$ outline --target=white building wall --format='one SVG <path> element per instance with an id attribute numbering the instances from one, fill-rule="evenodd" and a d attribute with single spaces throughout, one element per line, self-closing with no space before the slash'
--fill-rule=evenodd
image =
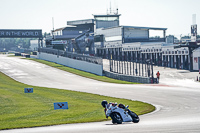
<path id="1" fill-rule="evenodd" d="M 143 38 L 148 39 L 149 35 L 148 30 L 135 29 L 131 28 L 125 28 L 124 31 L 124 37 L 127 38 L 136 38 L 134 39 Z"/>
<path id="2" fill-rule="evenodd" d="M 193 55 L 193 70 L 199 70 L 200 68 L 200 58 L 199 60 L 200 56 L 200 48 L 198 48 L 194 50 Z"/>
<path id="3" fill-rule="evenodd" d="M 110 28 L 104 29 L 100 28 L 102 29 L 97 29 L 95 34 L 98 35 L 99 35 L 103 34 L 104 36 L 105 42 L 120 41 L 122 41 L 122 27 L 113 27 L 115 28 Z"/>
<path id="4" fill-rule="evenodd" d="M 115 27 L 113 28 L 101 29 L 97 29 L 97 30 L 95 34 L 97 35 L 101 35 L 102 34 L 106 37 L 122 36 L 122 27 Z"/>
<path id="5" fill-rule="evenodd" d="M 38 40 L 30 40 L 30 49 L 34 51 L 37 51 L 38 49 Z M 42 43 L 43 47 L 45 47 L 45 41 L 44 40 L 42 41 L 43 45 Z M 41 44 L 40 43 L 40 45 L 41 45 Z"/>
<path id="6" fill-rule="evenodd" d="M 36 51 L 38 48 L 38 40 L 30 40 L 30 49 L 34 51 Z"/>

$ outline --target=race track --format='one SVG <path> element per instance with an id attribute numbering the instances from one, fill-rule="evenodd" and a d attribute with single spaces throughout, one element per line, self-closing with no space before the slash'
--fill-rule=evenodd
<path id="1" fill-rule="evenodd" d="M 76 132 L 81 133 L 102 133 L 100 132 L 109 133 L 113 132 L 118 133 L 128 133 L 132 132 L 139 133 L 151 133 L 160 132 L 164 133 L 175 132 L 187 133 L 200 132 L 200 82 L 195 82 L 194 80 L 198 73 L 191 73 L 187 71 L 183 70 L 178 71 L 174 69 L 154 67 L 155 73 L 158 69 L 161 74 L 160 84 L 156 85 L 126 85 L 107 83 L 97 81 L 85 78 L 50 67 L 33 61 L 21 59 L 14 57 L 7 57 L 4 55 L 0 55 L 0 71 L 6 74 L 16 80 L 26 84 L 38 86 L 42 86 L 54 88 L 73 90 L 109 96 L 129 99 L 142 101 L 150 103 L 156 106 L 158 108 L 155 112 L 145 115 L 140 116 L 141 121 L 137 124 L 131 123 L 125 123 L 121 125 L 113 125 L 111 121 L 91 123 L 75 124 L 69 124 L 54 126 L 30 128 L 9 130 L 4 130 L 0 132 L 25 133 L 56 133 L 67 133 L 65 132 L 74 133 Z"/>

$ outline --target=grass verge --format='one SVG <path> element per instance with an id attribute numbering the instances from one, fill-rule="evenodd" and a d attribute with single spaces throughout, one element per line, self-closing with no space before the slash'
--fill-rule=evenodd
<path id="1" fill-rule="evenodd" d="M 100 76 L 90 73 L 79 70 L 73 68 L 67 67 L 63 65 L 57 64 L 56 63 L 43 60 L 30 58 L 24 58 L 27 59 L 37 61 L 37 62 L 45 64 L 55 68 L 63 70 L 77 75 L 88 78 L 104 82 L 114 83 L 121 84 L 139 84 L 141 83 L 130 82 L 119 80 L 114 79 L 106 77 L 107 76 Z"/>
<path id="2" fill-rule="evenodd" d="M 18 82 L 14 80 L 0 72 L 0 130 L 7 129 L 30 127 L 44 126 L 61 124 L 76 123 L 91 122 L 102 121 L 107 120 L 104 113 L 103 109 L 101 105 L 101 101 L 104 100 L 116 102 L 128 105 L 139 115 L 151 112 L 155 110 L 155 107 L 149 104 L 137 101 L 133 101 L 124 99 L 115 98 L 98 95 L 80 92 L 79 92 L 41 87 L 31 86 Z M 68 102 L 69 109 L 65 110 L 54 110 L 53 103 L 56 102 Z M 24 89 L 29 87 L 34 88 L 34 93 L 24 93 Z"/>

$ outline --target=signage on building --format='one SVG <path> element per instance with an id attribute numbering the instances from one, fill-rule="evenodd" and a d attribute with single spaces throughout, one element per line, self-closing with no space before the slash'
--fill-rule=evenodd
<path id="1" fill-rule="evenodd" d="M 51 44 L 67 44 L 67 41 L 51 41 Z"/>
<path id="2" fill-rule="evenodd" d="M 0 29 L 0 38 L 42 38 L 42 30 L 16 30 Z"/>
<path id="3" fill-rule="evenodd" d="M 196 42 L 197 36 L 197 25 L 195 24 L 196 25 L 192 25 L 191 28 L 191 40 L 192 42 Z"/>

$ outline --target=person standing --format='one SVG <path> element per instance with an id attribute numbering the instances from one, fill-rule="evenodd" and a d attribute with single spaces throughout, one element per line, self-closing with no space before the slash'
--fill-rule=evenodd
<path id="1" fill-rule="evenodd" d="M 160 75 L 159 70 L 156 74 L 157 76 L 158 81 L 160 77 Z"/>

